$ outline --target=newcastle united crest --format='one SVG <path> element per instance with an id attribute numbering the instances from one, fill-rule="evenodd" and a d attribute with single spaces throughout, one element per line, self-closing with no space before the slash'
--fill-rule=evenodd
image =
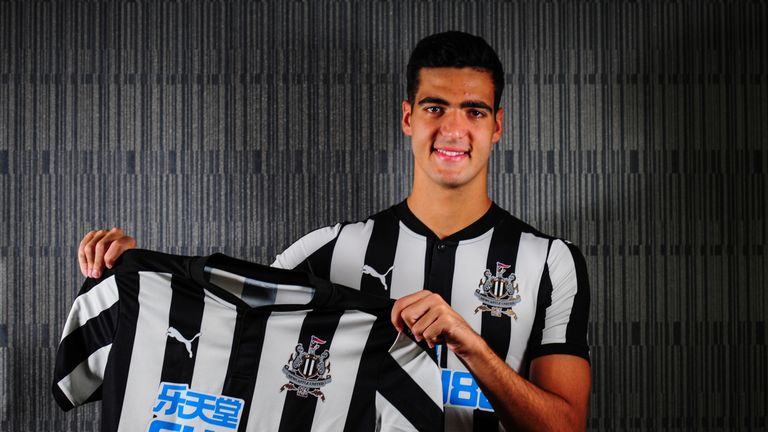
<path id="1" fill-rule="evenodd" d="M 330 367 L 330 362 L 326 362 L 329 356 L 329 350 L 324 350 L 319 356 L 316 352 L 326 341 L 312 335 L 307 352 L 300 342 L 295 348 L 295 351 L 289 358 L 287 363 L 282 370 L 290 382 L 282 386 L 280 390 L 296 391 L 297 395 L 305 398 L 309 395 L 317 397 L 324 401 L 325 397 L 320 389 L 327 384 L 331 382 Z"/>
<path id="2" fill-rule="evenodd" d="M 484 273 L 484 277 L 480 280 L 479 287 L 475 292 L 475 296 L 482 301 L 482 304 L 475 309 L 475 314 L 479 311 L 489 311 L 493 317 L 501 317 L 502 313 L 508 315 L 517 320 L 517 315 L 511 308 L 521 301 L 515 273 L 510 273 L 506 278 L 503 273 L 511 266 L 497 261 L 496 266 L 496 275 L 492 275 L 490 270 L 486 269 Z"/>

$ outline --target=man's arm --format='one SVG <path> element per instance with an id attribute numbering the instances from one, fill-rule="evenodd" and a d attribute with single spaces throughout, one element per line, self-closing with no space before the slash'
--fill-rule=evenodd
<path id="1" fill-rule="evenodd" d="M 476 380 L 505 428 L 512 430 L 585 430 L 591 378 L 590 367 L 586 360 L 576 356 L 556 354 L 538 357 L 532 361 L 530 369 L 530 382 L 521 377 L 500 358 L 492 350 L 458 313 L 438 295 L 425 290 L 399 299 L 394 305 L 392 315 L 393 324 L 402 332 L 407 325 L 418 342 L 423 339 L 431 346 L 443 342 L 465 364 Z"/>
<path id="2" fill-rule="evenodd" d="M 460 358 L 475 378 L 483 393 L 490 402 L 503 425 L 509 430 L 558 430 L 581 431 L 586 430 L 589 394 L 591 385 L 591 372 L 589 362 L 578 356 L 559 354 L 541 356 L 532 361 L 530 367 L 530 382 L 521 377 L 501 359 L 481 340 L 482 344 L 478 350 L 467 353 Z"/>

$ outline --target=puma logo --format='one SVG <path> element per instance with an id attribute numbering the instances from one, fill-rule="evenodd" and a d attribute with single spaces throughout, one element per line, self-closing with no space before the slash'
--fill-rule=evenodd
<path id="1" fill-rule="evenodd" d="M 189 358 L 193 358 L 192 347 L 192 342 L 201 335 L 198 332 L 195 336 L 188 340 L 184 338 L 178 330 L 173 327 L 169 327 L 167 331 L 167 336 L 171 337 L 175 339 L 184 344 L 189 354 Z"/>
<path id="2" fill-rule="evenodd" d="M 377 271 L 370 266 L 364 265 L 362 268 L 362 273 L 370 275 L 379 279 L 385 290 L 389 290 L 386 281 L 386 275 L 390 273 L 393 270 L 394 266 L 391 267 L 383 274 L 378 273 Z"/>

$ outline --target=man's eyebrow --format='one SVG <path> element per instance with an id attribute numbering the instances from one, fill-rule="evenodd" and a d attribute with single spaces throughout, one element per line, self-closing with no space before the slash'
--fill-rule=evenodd
<path id="1" fill-rule="evenodd" d="M 448 101 L 445 100 L 441 98 L 435 97 L 426 97 L 422 99 L 416 104 L 420 105 L 431 104 L 445 105 L 449 105 Z"/>
<path id="2" fill-rule="evenodd" d="M 467 101 L 460 102 L 460 108 L 471 108 L 482 109 L 487 110 L 492 112 L 493 110 L 491 106 L 484 102 L 479 100 L 471 100 Z M 450 105 L 448 101 L 444 99 L 437 97 L 426 97 L 418 101 L 418 105 L 432 104 L 443 105 Z"/>
<path id="3" fill-rule="evenodd" d="M 462 108 L 471 108 L 484 109 L 489 111 L 491 112 L 494 110 L 488 104 L 482 101 L 479 101 L 471 100 L 469 101 L 465 101 L 460 104 L 461 109 Z"/>

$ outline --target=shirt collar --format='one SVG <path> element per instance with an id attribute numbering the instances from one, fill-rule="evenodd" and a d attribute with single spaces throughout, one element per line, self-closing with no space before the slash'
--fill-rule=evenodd
<path id="1" fill-rule="evenodd" d="M 485 233 L 496 225 L 503 217 L 507 212 L 493 202 L 486 213 L 473 223 L 441 240 L 446 242 L 468 240 L 479 236 Z M 391 208 L 398 219 L 404 223 L 409 229 L 432 240 L 440 240 L 436 234 L 413 214 L 407 205 L 407 201 L 405 200 Z"/>

